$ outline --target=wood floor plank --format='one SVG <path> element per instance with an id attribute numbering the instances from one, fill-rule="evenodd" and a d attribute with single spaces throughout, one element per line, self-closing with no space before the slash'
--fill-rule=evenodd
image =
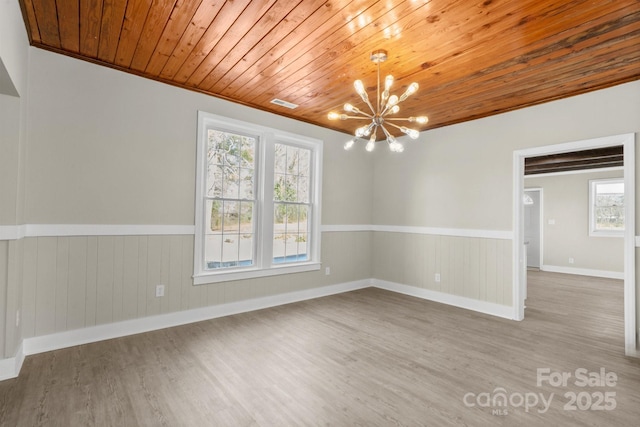
<path id="1" fill-rule="evenodd" d="M 18 378 L 0 382 L 0 425 L 5 426 L 203 426 L 298 426 L 302 425 L 367 426 L 551 426 L 635 426 L 640 416 L 640 361 L 623 356 L 623 281 L 530 271 L 525 321 L 515 322 L 372 288 L 153 332 L 29 356 Z M 614 387 L 578 387 L 573 377 L 566 385 L 537 384 L 537 368 L 575 374 L 576 369 L 613 372 L 619 377 Z M 502 388 L 508 396 L 536 394 L 552 400 L 547 411 L 541 401 L 527 409 L 514 404 L 505 408 L 465 405 L 465 394 L 493 393 Z M 615 392 L 615 410 L 565 410 L 566 393 L 594 392 Z M 508 414 L 497 415 L 493 409 L 507 409 Z"/>

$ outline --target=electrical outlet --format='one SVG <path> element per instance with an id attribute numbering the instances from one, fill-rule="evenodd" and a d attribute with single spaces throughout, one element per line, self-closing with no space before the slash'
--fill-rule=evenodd
<path id="1" fill-rule="evenodd" d="M 440 273 L 436 273 L 435 276 L 435 282 L 440 282 L 441 280 L 441 278 Z"/>
<path id="2" fill-rule="evenodd" d="M 571 264 L 574 264 L 574 258 L 570 257 L 568 261 L 570 265 Z"/>
<path id="3" fill-rule="evenodd" d="M 164 290 L 164 285 L 157 285 L 156 288 L 156 297 L 163 297 L 165 289 Z"/>
<path id="4" fill-rule="evenodd" d="M 331 274 L 331 270 L 330 267 L 326 267 L 325 270 L 325 275 L 327 275 L 327 276 Z"/>
<path id="5" fill-rule="evenodd" d="M 555 219 L 549 219 L 548 222 L 549 225 L 555 225 Z"/>

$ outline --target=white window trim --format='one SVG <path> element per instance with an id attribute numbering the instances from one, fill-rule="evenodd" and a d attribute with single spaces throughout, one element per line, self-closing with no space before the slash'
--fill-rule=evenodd
<path id="1" fill-rule="evenodd" d="M 322 164 L 323 142 L 317 139 L 295 134 L 199 111 L 198 116 L 196 168 L 194 262 L 194 285 L 204 284 L 318 270 L 321 268 L 321 224 Z M 256 181 L 257 212 L 253 215 L 256 219 L 258 242 L 255 266 L 213 271 L 204 269 L 204 196 L 205 184 L 207 131 L 209 127 L 247 134 L 255 135 L 259 138 L 257 160 L 259 177 Z M 310 197 L 312 203 L 310 261 L 285 264 L 272 264 L 273 218 L 273 174 L 267 172 L 273 168 L 274 157 L 274 147 L 277 142 L 312 149 L 312 167 L 313 184 Z"/>
<path id="2" fill-rule="evenodd" d="M 594 213 L 595 201 L 594 197 L 596 185 L 601 183 L 612 182 L 624 183 L 624 178 L 606 178 L 589 180 L 589 237 L 614 237 L 623 238 L 625 234 L 625 230 L 597 230 L 595 227 L 595 211 Z"/>

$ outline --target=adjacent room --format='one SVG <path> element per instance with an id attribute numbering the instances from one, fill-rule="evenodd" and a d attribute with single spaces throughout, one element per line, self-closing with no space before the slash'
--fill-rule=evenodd
<path id="1" fill-rule="evenodd" d="M 640 9 L 636 0 L 610 1 L 284 1 L 2 0 L 0 12 L 0 426 L 288 426 L 311 425 L 541 426 L 558 425 L 635 426 L 640 416 L 640 294 L 637 283 L 636 143 L 640 129 Z"/>

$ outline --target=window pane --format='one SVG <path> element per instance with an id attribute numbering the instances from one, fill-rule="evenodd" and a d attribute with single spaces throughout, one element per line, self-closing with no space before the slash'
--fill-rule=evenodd
<path id="1" fill-rule="evenodd" d="M 283 144 L 276 144 L 274 171 L 274 221 L 273 263 L 285 263 L 309 260 L 309 243 L 308 224 L 310 193 L 310 167 L 311 151 L 307 149 Z"/>
<path id="2" fill-rule="evenodd" d="M 299 174 L 302 176 L 310 176 L 310 165 L 311 151 L 307 149 L 300 149 L 299 156 Z"/>
<path id="3" fill-rule="evenodd" d="M 205 215 L 206 223 L 205 232 L 210 233 L 214 232 L 221 233 L 222 229 L 222 202 L 215 200 L 207 200 L 205 207 Z"/>
<path id="4" fill-rule="evenodd" d="M 286 151 L 287 155 L 287 174 L 298 175 L 299 171 L 299 154 L 300 148 L 288 146 Z"/>
<path id="5" fill-rule="evenodd" d="M 624 195 L 624 183 L 620 182 L 613 182 L 611 183 L 598 183 L 596 186 L 596 192 L 598 195 L 603 194 L 607 195 L 611 194 Z"/>
<path id="6" fill-rule="evenodd" d="M 211 129 L 208 130 L 207 151 L 207 164 L 223 164 L 223 151 L 219 149 L 220 146 L 225 137 L 225 133 Z"/>
<path id="7" fill-rule="evenodd" d="M 255 159 L 256 138 L 210 129 L 208 131 L 207 152 L 207 196 L 212 197 L 231 198 L 235 199 L 242 198 L 253 199 Z"/>
<path id="8" fill-rule="evenodd" d="M 254 232 L 253 219 L 253 212 L 254 202 L 249 202 L 244 201 L 240 203 L 240 234 L 251 234 Z"/>
<path id="9" fill-rule="evenodd" d="M 206 269 L 218 268 L 221 264 L 222 258 L 222 240 L 223 242 L 222 227 L 223 205 L 221 201 L 213 200 L 207 200 L 205 204 L 205 214 L 206 224 L 204 240 L 205 264 Z"/>
<path id="10" fill-rule="evenodd" d="M 302 203 L 309 203 L 310 191 L 309 178 L 304 176 L 300 176 L 298 182 L 298 191 L 297 193 L 298 201 Z"/>
<path id="11" fill-rule="evenodd" d="M 223 237 L 222 256 L 222 260 L 223 266 L 228 267 L 233 266 L 237 266 L 239 257 L 238 254 L 239 243 L 237 235 L 229 235 L 225 234 Z"/>
<path id="12" fill-rule="evenodd" d="M 239 203 L 234 201 L 223 201 L 223 207 L 222 211 L 223 225 L 222 229 L 224 234 L 233 233 L 237 233 L 239 228 L 239 215 L 238 213 Z"/>
<path id="13" fill-rule="evenodd" d="M 239 208 L 238 212 L 239 222 L 237 231 L 226 233 L 225 231 L 225 236 L 228 247 L 223 247 L 225 251 L 228 249 L 229 253 L 227 254 L 229 261 L 237 261 L 237 266 L 245 266 L 253 264 L 254 255 L 253 244 L 254 240 L 253 215 L 254 202 L 240 202 L 236 204 Z M 232 240 L 229 243 L 227 240 Z"/>
<path id="14" fill-rule="evenodd" d="M 609 207 L 597 207 L 595 211 L 597 229 L 602 230 L 624 230 L 624 207 L 618 206 L 613 206 Z"/>
<path id="15" fill-rule="evenodd" d="M 223 191 L 223 168 L 221 165 L 209 164 L 207 170 L 207 197 L 222 197 Z"/>
<path id="16" fill-rule="evenodd" d="M 239 180 L 240 178 L 239 197 L 241 199 L 248 200 L 252 200 L 254 197 L 254 169 L 240 169 L 240 173 Z"/>
<path id="17" fill-rule="evenodd" d="M 279 201 L 297 202 L 297 177 L 289 175 L 276 174 L 274 181 L 274 200 Z"/>
<path id="18" fill-rule="evenodd" d="M 287 199 L 286 195 L 287 191 L 286 186 L 286 175 L 282 174 L 276 173 L 274 177 L 274 201 L 286 201 Z"/>
<path id="19" fill-rule="evenodd" d="M 255 139 L 245 137 L 242 141 L 241 148 L 242 146 L 240 155 L 241 159 L 240 166 L 246 168 L 255 169 Z"/>
<path id="20" fill-rule="evenodd" d="M 624 183 L 620 181 L 608 181 L 604 182 L 595 182 L 594 208 L 595 229 L 603 231 L 624 231 Z"/>
<path id="21" fill-rule="evenodd" d="M 309 239 L 308 228 L 309 206 L 305 205 L 295 204 L 275 203 L 274 228 L 273 257 L 273 263 L 286 263 L 304 261 L 309 260 Z"/>
<path id="22" fill-rule="evenodd" d="M 247 265 L 253 265 L 254 251 L 254 233 L 244 233 L 240 236 L 239 243 L 239 265 L 243 266 Z"/>
<path id="23" fill-rule="evenodd" d="M 208 200 L 206 204 L 207 227 L 205 234 L 205 268 L 210 269 L 253 265 L 254 259 L 254 235 L 253 218 L 254 202 L 245 202 Z"/>
<path id="24" fill-rule="evenodd" d="M 297 244 L 297 261 L 305 261 L 309 259 L 308 235 L 307 233 L 299 233 L 296 240 Z"/>
<path id="25" fill-rule="evenodd" d="M 237 168 L 226 166 L 224 168 L 223 178 L 224 182 L 223 187 L 223 198 L 239 199 L 239 192 L 240 182 L 239 171 Z"/>
<path id="26" fill-rule="evenodd" d="M 205 234 L 205 269 L 211 269 L 220 268 L 222 265 L 222 234 Z"/>
<path id="27" fill-rule="evenodd" d="M 286 154 L 287 146 L 282 144 L 275 144 L 275 149 L 274 172 L 277 174 L 285 174 L 286 170 Z"/>
<path id="28" fill-rule="evenodd" d="M 216 198 L 218 200 L 206 200 L 205 261 L 205 265 L 207 269 L 252 265 L 254 256 L 254 238 L 253 215 L 255 181 L 255 158 L 257 138 L 216 130 L 208 129 L 207 156 L 206 197 Z"/>
<path id="29" fill-rule="evenodd" d="M 304 203 L 308 203 L 310 199 L 310 162 L 311 154 L 310 150 L 298 147 L 286 146 L 283 144 L 276 144 L 275 174 L 274 177 L 274 200 Z"/>

